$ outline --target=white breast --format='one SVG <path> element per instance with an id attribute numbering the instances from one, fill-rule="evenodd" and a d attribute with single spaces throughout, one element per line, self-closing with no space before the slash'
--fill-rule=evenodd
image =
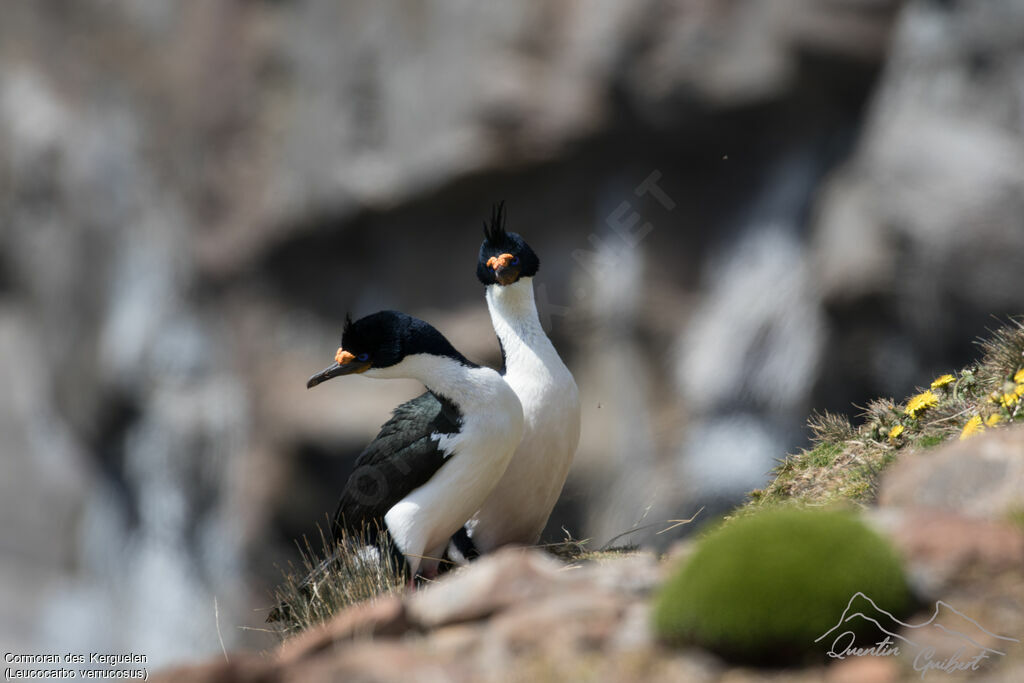
<path id="1" fill-rule="evenodd" d="M 450 538 L 480 507 L 504 474 L 523 433 L 523 416 L 518 397 L 497 373 L 487 368 L 467 370 L 466 376 L 441 392 L 459 406 L 463 417 L 460 432 L 450 435 L 434 435 L 440 446 L 448 455 L 446 462 L 427 483 L 413 491 L 385 514 L 385 523 L 396 542 L 409 559 L 412 570 L 429 573 L 435 566 Z"/>
<path id="2" fill-rule="evenodd" d="M 506 381 L 522 402 L 524 417 L 523 437 L 503 476 L 470 523 L 470 533 L 479 551 L 487 552 L 501 545 L 536 543 L 560 495 L 578 445 L 580 430 L 580 410 L 578 392 L 574 379 L 540 326 L 533 297 L 532 281 L 526 278 L 513 285 L 506 287 L 489 286 L 487 297 L 493 323 L 506 355 Z"/>

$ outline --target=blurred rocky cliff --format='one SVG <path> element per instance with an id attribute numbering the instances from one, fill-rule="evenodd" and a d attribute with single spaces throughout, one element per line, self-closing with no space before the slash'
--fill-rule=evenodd
<path id="1" fill-rule="evenodd" d="M 396 403 L 418 391 L 414 384 L 348 380 L 307 393 L 303 381 L 332 358 L 344 313 L 397 307 L 431 320 L 474 360 L 497 363 L 498 353 L 474 270 L 480 221 L 499 198 L 543 261 L 537 288 L 546 326 L 577 376 L 584 402 L 584 433 L 576 465 L 550 531 L 603 541 L 637 526 L 645 528 L 620 540 L 661 545 L 661 521 L 726 506 L 763 481 L 775 458 L 803 443 L 803 421 L 811 409 L 842 410 L 877 395 L 898 395 L 974 355 L 970 343 L 1001 315 L 1024 312 L 1024 3 L 1019 0 L 678 0 L 474 3 L 456 0 L 422 2 L 39 0 L 6 5 L 0 25 L 0 477 L 2 639 L 13 648 L 136 650 L 162 661 L 219 649 L 217 626 L 228 645 L 258 637 L 235 626 L 259 624 L 276 564 L 292 558 L 291 542 L 329 512 L 353 458 Z"/>

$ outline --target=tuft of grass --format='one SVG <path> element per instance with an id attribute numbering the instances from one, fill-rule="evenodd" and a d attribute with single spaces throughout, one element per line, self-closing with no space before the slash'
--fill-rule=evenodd
<path id="1" fill-rule="evenodd" d="M 814 441 L 819 444 L 844 442 L 855 437 L 856 431 L 847 416 L 826 412 L 820 413 L 814 413 L 808 421 L 808 426 L 812 433 Z"/>
<path id="2" fill-rule="evenodd" d="M 1014 374 L 1024 366 L 1024 318 L 1011 319 L 1008 324 L 990 332 L 990 338 L 978 341 L 983 353 L 980 368 L 979 377 L 983 390 L 992 391 L 1001 382 Z"/>
<path id="3" fill-rule="evenodd" d="M 298 546 L 301 563 L 298 569 L 290 563 L 281 583 L 273 592 L 274 606 L 265 621 L 274 625 L 279 636 L 285 639 L 327 620 L 348 606 L 385 594 L 401 590 L 405 582 L 405 566 L 391 553 L 382 551 L 370 544 L 368 539 L 375 535 L 368 532 L 357 534 L 342 533 L 335 544 L 330 541 L 319 525 L 320 549 L 315 548 L 305 536 Z"/>
<path id="4" fill-rule="evenodd" d="M 823 659 L 828 645 L 814 642 L 837 623 L 854 594 L 862 591 L 886 609 L 901 617 L 911 606 L 912 599 L 898 556 L 885 540 L 848 511 L 783 507 L 755 512 L 729 521 L 703 536 L 689 560 L 665 585 L 654 601 L 654 627 L 660 638 L 673 645 L 697 644 L 730 660 L 754 664 L 791 664 Z M 857 630 L 865 621 L 845 623 L 845 630 Z"/>
<path id="5" fill-rule="evenodd" d="M 597 561 L 619 557 L 633 553 L 638 550 L 638 546 L 629 544 L 621 545 L 612 545 L 616 540 L 637 530 L 632 529 L 611 539 L 607 544 L 595 549 L 590 547 L 590 539 L 575 539 L 570 532 L 563 527 L 565 538 L 559 542 L 536 545 L 532 547 L 547 553 L 568 564 Z"/>
<path id="6" fill-rule="evenodd" d="M 800 463 L 805 467 L 828 467 L 832 465 L 835 460 L 843 451 L 843 445 L 840 443 L 832 443 L 824 442 L 818 444 L 814 449 L 807 453 Z"/>
<path id="7" fill-rule="evenodd" d="M 785 457 L 774 470 L 775 478 L 768 486 L 750 493 L 749 507 L 757 508 L 792 503 L 815 506 L 844 501 L 866 506 L 875 499 L 879 474 L 906 449 L 926 450 L 957 438 L 969 438 L 974 434 L 1024 419 L 1024 321 L 1017 319 L 990 333 L 990 338 L 978 342 L 983 356 L 978 363 L 939 377 L 900 404 L 889 398 L 874 399 L 862 410 L 860 427 L 854 427 L 846 417 L 828 413 L 812 415 L 808 423 L 814 447 Z"/>
<path id="8" fill-rule="evenodd" d="M 570 563 L 583 559 L 591 552 L 588 547 L 591 539 L 578 539 L 573 537 L 571 533 L 563 527 L 563 531 L 565 534 L 564 540 L 558 542 L 543 544 L 535 546 L 538 549 L 548 553 L 565 562 Z"/>
<path id="9" fill-rule="evenodd" d="M 938 434 L 924 435 L 915 442 L 916 447 L 920 449 L 928 449 L 938 445 L 946 441 L 946 437 Z"/>

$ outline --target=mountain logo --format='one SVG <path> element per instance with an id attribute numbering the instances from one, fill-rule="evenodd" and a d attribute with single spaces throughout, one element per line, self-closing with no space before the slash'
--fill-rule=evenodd
<path id="1" fill-rule="evenodd" d="M 953 673 L 959 671 L 978 671 L 983 660 L 996 656 L 1004 656 L 1008 647 L 1020 640 L 993 633 L 947 603 L 940 600 L 936 602 L 934 612 L 928 620 L 918 624 L 912 624 L 900 621 L 862 592 L 857 592 L 851 597 L 837 624 L 817 638 L 815 643 L 831 638 L 831 646 L 826 655 L 838 659 L 859 656 L 900 656 L 906 653 L 914 654 L 913 667 L 923 678 L 930 671 Z M 864 623 L 869 622 L 884 636 L 869 647 L 857 646 L 855 633 Z M 942 646 L 943 655 L 937 655 L 936 645 Z"/>

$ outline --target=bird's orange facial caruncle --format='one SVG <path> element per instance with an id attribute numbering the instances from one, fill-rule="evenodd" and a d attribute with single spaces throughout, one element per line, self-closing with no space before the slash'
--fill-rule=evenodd
<path id="1" fill-rule="evenodd" d="M 347 371 L 345 374 L 352 374 L 364 372 L 370 368 L 369 355 L 365 353 L 357 355 L 342 348 L 338 348 L 335 355 L 335 363 Z"/>
<path id="2" fill-rule="evenodd" d="M 494 271 L 496 280 L 502 285 L 508 285 L 513 283 L 518 279 L 520 259 L 515 255 L 508 253 L 504 253 L 498 256 L 492 256 L 486 261 L 486 265 Z"/>
<path id="3" fill-rule="evenodd" d="M 509 253 L 504 253 L 498 256 L 492 256 L 487 260 L 486 265 L 494 270 L 497 270 L 502 267 L 508 267 L 516 257 Z"/>
<path id="4" fill-rule="evenodd" d="M 311 388 L 323 382 L 338 376 L 363 373 L 370 369 L 372 365 L 369 354 L 363 353 L 356 355 L 339 347 L 335 355 L 335 363 L 309 378 L 307 382 L 307 388 Z"/>

